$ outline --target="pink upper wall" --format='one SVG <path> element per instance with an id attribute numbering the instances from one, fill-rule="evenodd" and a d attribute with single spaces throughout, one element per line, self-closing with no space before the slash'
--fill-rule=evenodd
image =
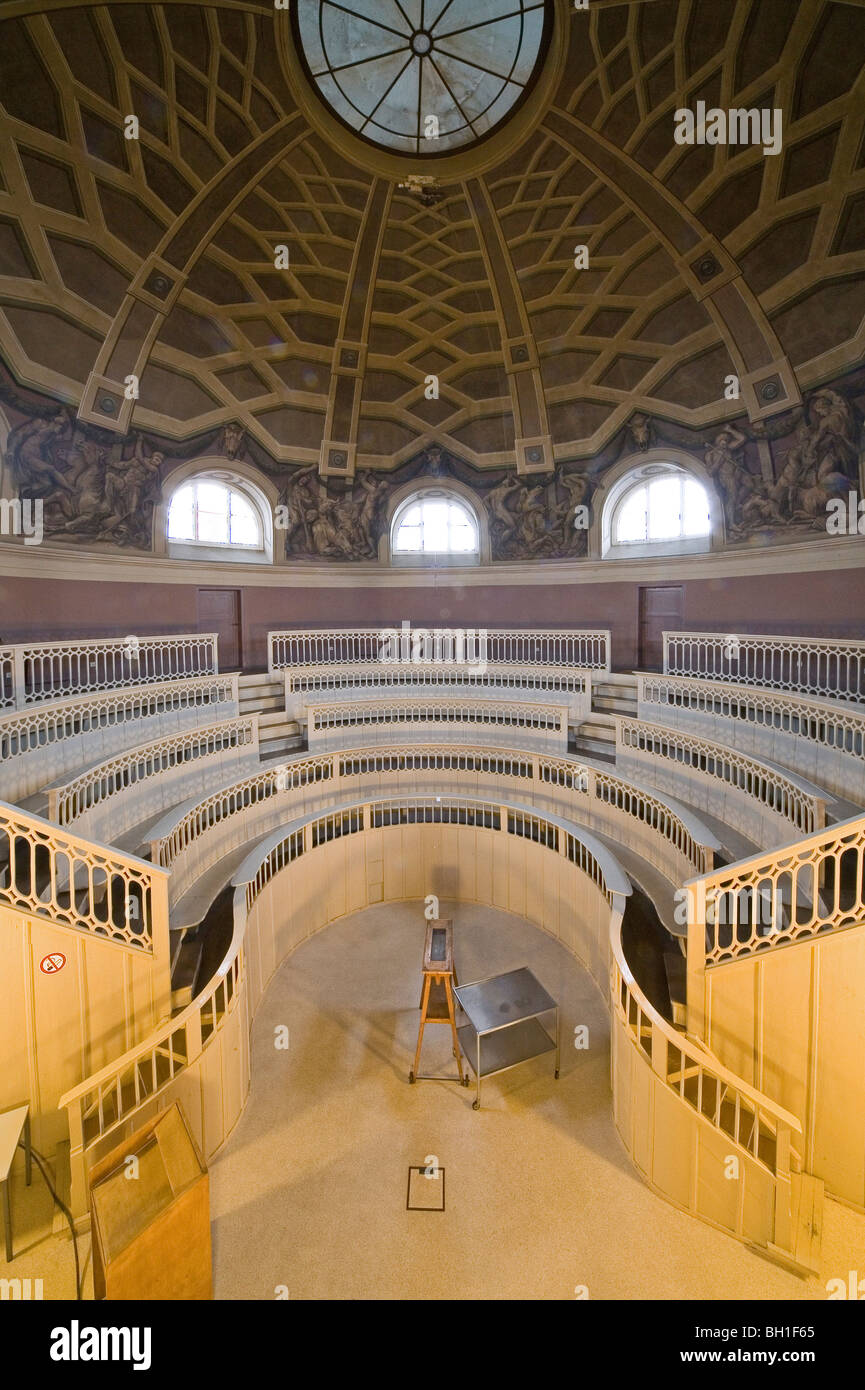
<path id="1" fill-rule="evenodd" d="M 631 669 L 638 664 L 639 585 L 629 582 L 496 586 L 446 585 L 436 575 L 434 587 L 340 588 L 240 587 L 226 578 L 224 586 L 240 588 L 245 667 L 266 666 L 266 636 L 269 628 L 370 625 L 398 626 L 404 618 L 415 625 L 549 627 L 599 626 L 611 629 L 615 669 Z M 197 631 L 198 589 L 193 585 L 48 580 L 0 578 L 0 640 L 14 642 L 42 639 Z M 865 637 L 865 568 L 846 570 L 682 581 L 684 604 L 683 627 L 694 630 Z"/>

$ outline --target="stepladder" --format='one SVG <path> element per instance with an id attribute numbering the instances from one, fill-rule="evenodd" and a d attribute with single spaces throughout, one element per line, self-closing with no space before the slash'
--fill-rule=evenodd
<path id="1" fill-rule="evenodd" d="M 421 1080 L 459 1080 L 461 1085 L 468 1086 L 469 1075 L 464 1071 L 456 1023 L 456 1006 L 454 988 L 458 983 L 453 955 L 453 922 L 449 920 L 428 921 L 424 946 L 419 1028 L 413 1067 L 409 1074 L 410 1085 Z M 425 1029 L 429 1023 L 450 1026 L 458 1076 L 423 1074 L 419 1069 Z"/>

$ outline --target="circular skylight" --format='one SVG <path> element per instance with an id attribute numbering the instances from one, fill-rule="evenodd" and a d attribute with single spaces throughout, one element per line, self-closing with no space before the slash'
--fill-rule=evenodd
<path id="1" fill-rule="evenodd" d="M 541 65 L 551 13 L 550 0 L 345 0 L 296 0 L 293 12 L 295 33 L 304 63 L 322 98 L 340 119 L 369 141 L 413 156 L 442 154 L 470 144 L 492 132 L 520 102 Z"/>

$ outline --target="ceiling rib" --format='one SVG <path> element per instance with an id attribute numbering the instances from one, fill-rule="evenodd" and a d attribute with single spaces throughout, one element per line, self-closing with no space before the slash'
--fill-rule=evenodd
<path id="1" fill-rule="evenodd" d="M 576 117 L 555 107 L 548 112 L 541 124 L 544 130 L 571 152 L 631 206 L 634 213 L 651 228 L 669 250 L 686 286 L 710 313 L 726 345 L 740 379 L 741 392 L 751 420 L 761 419 L 802 402 L 797 376 L 776 335 L 744 277 L 743 272 L 718 239 L 703 226 L 693 212 L 644 169 Z M 718 382 L 718 398 L 723 396 L 723 382 Z"/>
<path id="2" fill-rule="evenodd" d="M 180 214 L 151 255 L 144 260 L 111 325 L 86 384 L 77 418 L 126 434 L 130 427 L 136 401 L 124 395 L 124 379 L 131 374 L 140 379 L 165 318 L 175 303 L 193 267 L 212 240 L 213 235 L 268 172 L 285 157 L 286 153 L 310 133 L 303 116 L 295 112 L 253 143 L 215 175 L 199 196 Z M 124 333 L 134 316 L 134 328 L 128 341 Z"/>

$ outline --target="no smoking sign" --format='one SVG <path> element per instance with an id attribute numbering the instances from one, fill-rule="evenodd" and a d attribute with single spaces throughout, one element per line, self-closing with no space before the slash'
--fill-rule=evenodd
<path id="1" fill-rule="evenodd" d="M 57 952 L 46 955 L 40 962 L 40 969 L 43 973 L 48 974 L 58 973 L 66 964 L 66 958 L 64 954 Z"/>

